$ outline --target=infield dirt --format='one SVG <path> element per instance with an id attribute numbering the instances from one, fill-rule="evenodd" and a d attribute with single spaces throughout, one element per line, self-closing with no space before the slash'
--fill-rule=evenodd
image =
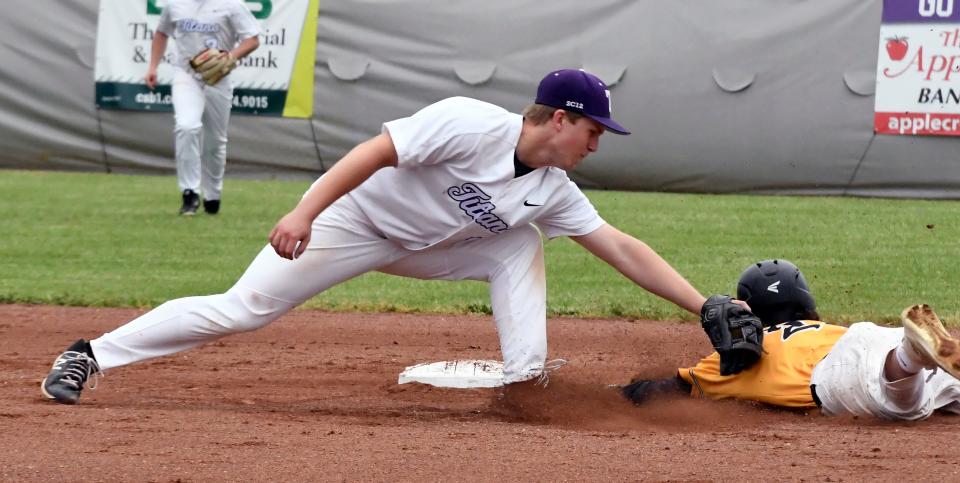
<path id="1" fill-rule="evenodd" d="M 135 310 L 0 305 L 0 480 L 9 481 L 615 481 L 894 481 L 957 480 L 960 467 L 955 448 L 960 418 L 941 415 L 914 424 L 830 418 L 814 413 L 787 412 L 744 403 L 678 399 L 638 408 L 626 402 L 608 385 L 625 383 L 638 374 L 662 378 L 711 351 L 699 325 L 691 323 L 617 320 L 550 319 L 550 355 L 570 362 L 554 374 L 546 388 L 534 387 L 505 400 L 497 389 L 443 389 L 415 384 L 397 385 L 397 375 L 408 365 L 445 359 L 499 359 L 497 336 L 491 318 L 408 314 L 360 314 L 295 311 L 260 331 L 233 336 L 194 350 L 109 371 L 74 407 L 44 401 L 37 386 L 55 357 L 77 337 L 95 338 L 143 312 Z"/>

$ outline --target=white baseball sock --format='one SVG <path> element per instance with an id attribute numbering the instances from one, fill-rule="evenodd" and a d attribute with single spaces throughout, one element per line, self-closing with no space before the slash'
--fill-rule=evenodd
<path id="1" fill-rule="evenodd" d="M 895 350 L 895 358 L 900 367 L 905 371 L 911 373 L 917 373 L 924 368 L 924 360 L 910 345 L 906 340 L 902 340 Z"/>

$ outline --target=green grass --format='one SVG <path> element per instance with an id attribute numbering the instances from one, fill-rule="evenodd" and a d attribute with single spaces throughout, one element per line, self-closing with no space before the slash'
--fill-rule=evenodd
<path id="1" fill-rule="evenodd" d="M 219 216 L 178 217 L 179 198 L 174 177 L 0 171 L 0 302 L 100 306 L 155 306 L 171 298 L 221 292 L 230 287 L 265 243 L 267 235 L 276 220 L 294 206 L 310 183 L 305 181 L 259 181 L 227 179 L 223 211 Z M 894 322 L 902 308 L 912 303 L 927 302 L 952 324 L 960 323 L 960 304 L 954 288 L 960 286 L 960 206 L 957 202 L 814 197 L 725 196 L 589 191 L 588 196 L 608 222 L 648 243 L 704 293 L 730 293 L 741 270 L 754 261 L 775 256 L 793 260 L 804 270 L 826 318 L 841 322 L 864 320 Z M 643 291 L 568 239 L 562 238 L 546 243 L 549 308 L 551 315 L 672 319 L 694 319 L 680 309 Z M 336 287 L 310 300 L 305 306 L 330 310 L 452 312 L 490 313 L 487 286 L 476 282 L 427 282 L 371 273 Z"/>

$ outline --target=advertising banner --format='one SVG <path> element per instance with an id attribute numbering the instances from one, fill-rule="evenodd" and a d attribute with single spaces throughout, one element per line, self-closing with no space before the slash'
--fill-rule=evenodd
<path id="1" fill-rule="evenodd" d="M 312 117 L 318 0 L 247 0 L 246 4 L 261 25 L 260 47 L 248 56 L 240 60 L 229 78 L 234 86 L 233 113 L 302 118 Z M 174 39 L 170 39 L 166 53 L 157 70 L 157 87 L 151 91 L 143 81 L 149 64 L 152 40 L 165 2 L 161 0 L 100 0 L 97 35 L 95 73 L 95 101 L 98 108 L 131 110 L 172 111 L 171 88 L 174 67 L 169 63 L 174 55 Z"/>
<path id="2" fill-rule="evenodd" d="M 960 42 L 960 9 L 957 4 L 960 0 L 884 0 L 877 68 L 877 86 L 875 100 L 875 132 L 882 134 L 905 135 L 936 135 L 955 136 L 960 135 Z"/>

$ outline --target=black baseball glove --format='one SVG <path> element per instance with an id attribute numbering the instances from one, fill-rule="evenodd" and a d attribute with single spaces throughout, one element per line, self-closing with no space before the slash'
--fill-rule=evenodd
<path id="1" fill-rule="evenodd" d="M 731 297 L 724 295 L 713 295 L 707 299 L 701 310 L 701 324 L 703 328 L 720 357 L 720 375 L 729 375 L 736 374 L 750 367 L 758 361 L 763 350 L 762 346 L 763 332 L 762 323 L 759 318 L 743 307 L 732 302 Z"/>

